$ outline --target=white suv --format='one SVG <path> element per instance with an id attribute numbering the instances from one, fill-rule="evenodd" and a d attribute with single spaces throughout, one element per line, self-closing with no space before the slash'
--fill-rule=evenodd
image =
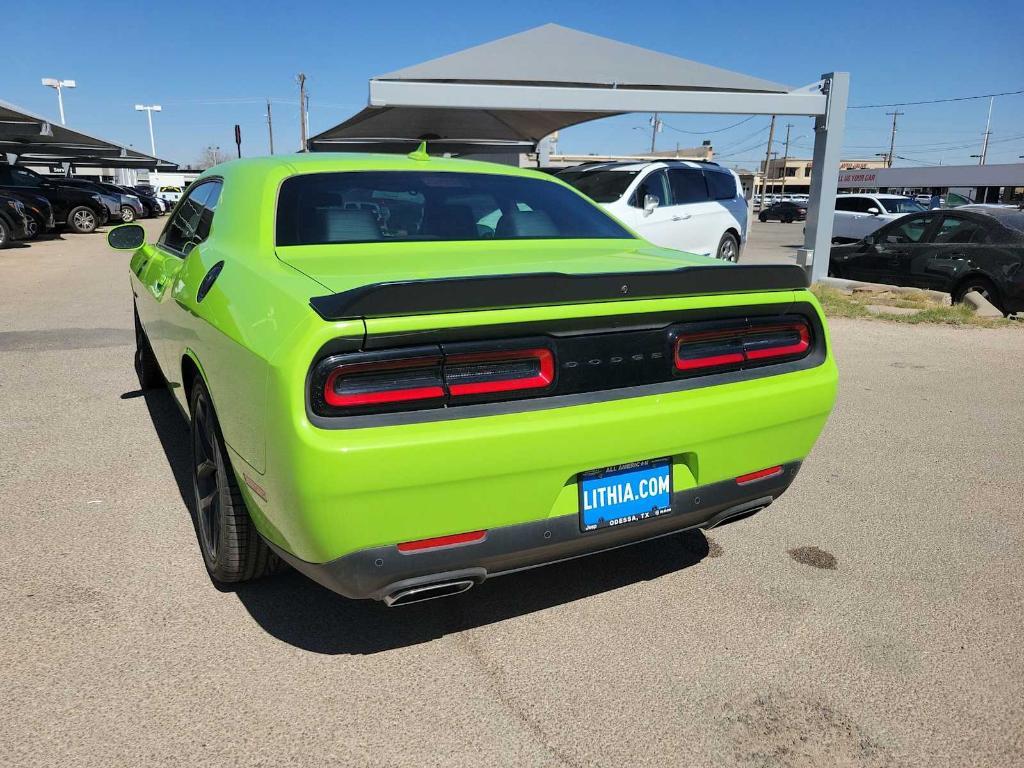
<path id="1" fill-rule="evenodd" d="M 884 225 L 908 213 L 915 213 L 927 210 L 914 199 L 898 194 L 839 194 L 836 199 L 832 242 L 850 242 L 859 241 Z"/>
<path id="2" fill-rule="evenodd" d="M 587 164 L 559 171 L 558 177 L 577 188 L 646 239 L 660 246 L 714 257 L 735 262 L 746 239 L 749 215 L 739 178 L 734 172 L 713 163 L 668 160 L 636 163 L 620 162 Z"/>

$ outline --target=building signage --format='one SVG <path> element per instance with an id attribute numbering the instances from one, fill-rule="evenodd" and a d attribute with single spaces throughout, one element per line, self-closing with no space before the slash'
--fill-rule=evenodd
<path id="1" fill-rule="evenodd" d="M 839 174 L 839 184 L 873 184 L 876 179 L 876 172 L 872 171 L 858 170 L 856 171 L 844 171 Z"/>

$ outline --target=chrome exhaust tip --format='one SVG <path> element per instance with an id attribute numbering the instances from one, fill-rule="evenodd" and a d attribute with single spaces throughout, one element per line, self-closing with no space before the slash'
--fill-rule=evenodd
<path id="1" fill-rule="evenodd" d="M 384 596 L 383 601 L 389 607 L 402 606 L 434 599 L 456 595 L 465 592 L 474 586 L 476 582 L 471 579 L 460 579 L 462 580 L 445 581 L 401 589 Z"/>

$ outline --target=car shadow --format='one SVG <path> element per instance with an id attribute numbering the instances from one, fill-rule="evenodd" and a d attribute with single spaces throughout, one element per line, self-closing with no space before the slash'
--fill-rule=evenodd
<path id="1" fill-rule="evenodd" d="M 376 601 L 347 599 L 319 585 L 295 571 L 243 584 L 225 591 L 233 593 L 256 622 L 271 635 L 300 649 L 323 654 L 365 655 L 416 645 L 452 634 L 544 610 L 678 572 L 701 562 L 709 553 L 709 541 L 700 530 L 691 530 L 579 559 L 509 575 L 486 582 L 462 595 L 391 609 Z M 194 521 L 190 461 L 191 451 L 187 422 L 170 393 L 162 390 L 124 392 L 122 399 L 143 397 L 181 497 Z"/>

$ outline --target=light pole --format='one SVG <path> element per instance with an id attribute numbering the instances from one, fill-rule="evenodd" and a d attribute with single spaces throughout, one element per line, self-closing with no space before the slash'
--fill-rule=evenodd
<path id="1" fill-rule="evenodd" d="M 76 88 L 76 80 L 63 80 L 52 78 L 42 78 L 41 82 L 45 86 L 54 88 L 57 91 L 61 124 L 65 124 L 65 119 L 62 96 L 62 88 Z"/>
<path id="2" fill-rule="evenodd" d="M 147 113 L 150 137 L 151 141 L 151 153 L 154 158 L 156 155 L 155 142 L 152 119 L 152 114 L 154 111 L 158 112 L 162 111 L 162 107 L 159 105 L 152 105 L 148 106 L 139 104 L 135 104 L 135 111 L 146 111 Z"/>

